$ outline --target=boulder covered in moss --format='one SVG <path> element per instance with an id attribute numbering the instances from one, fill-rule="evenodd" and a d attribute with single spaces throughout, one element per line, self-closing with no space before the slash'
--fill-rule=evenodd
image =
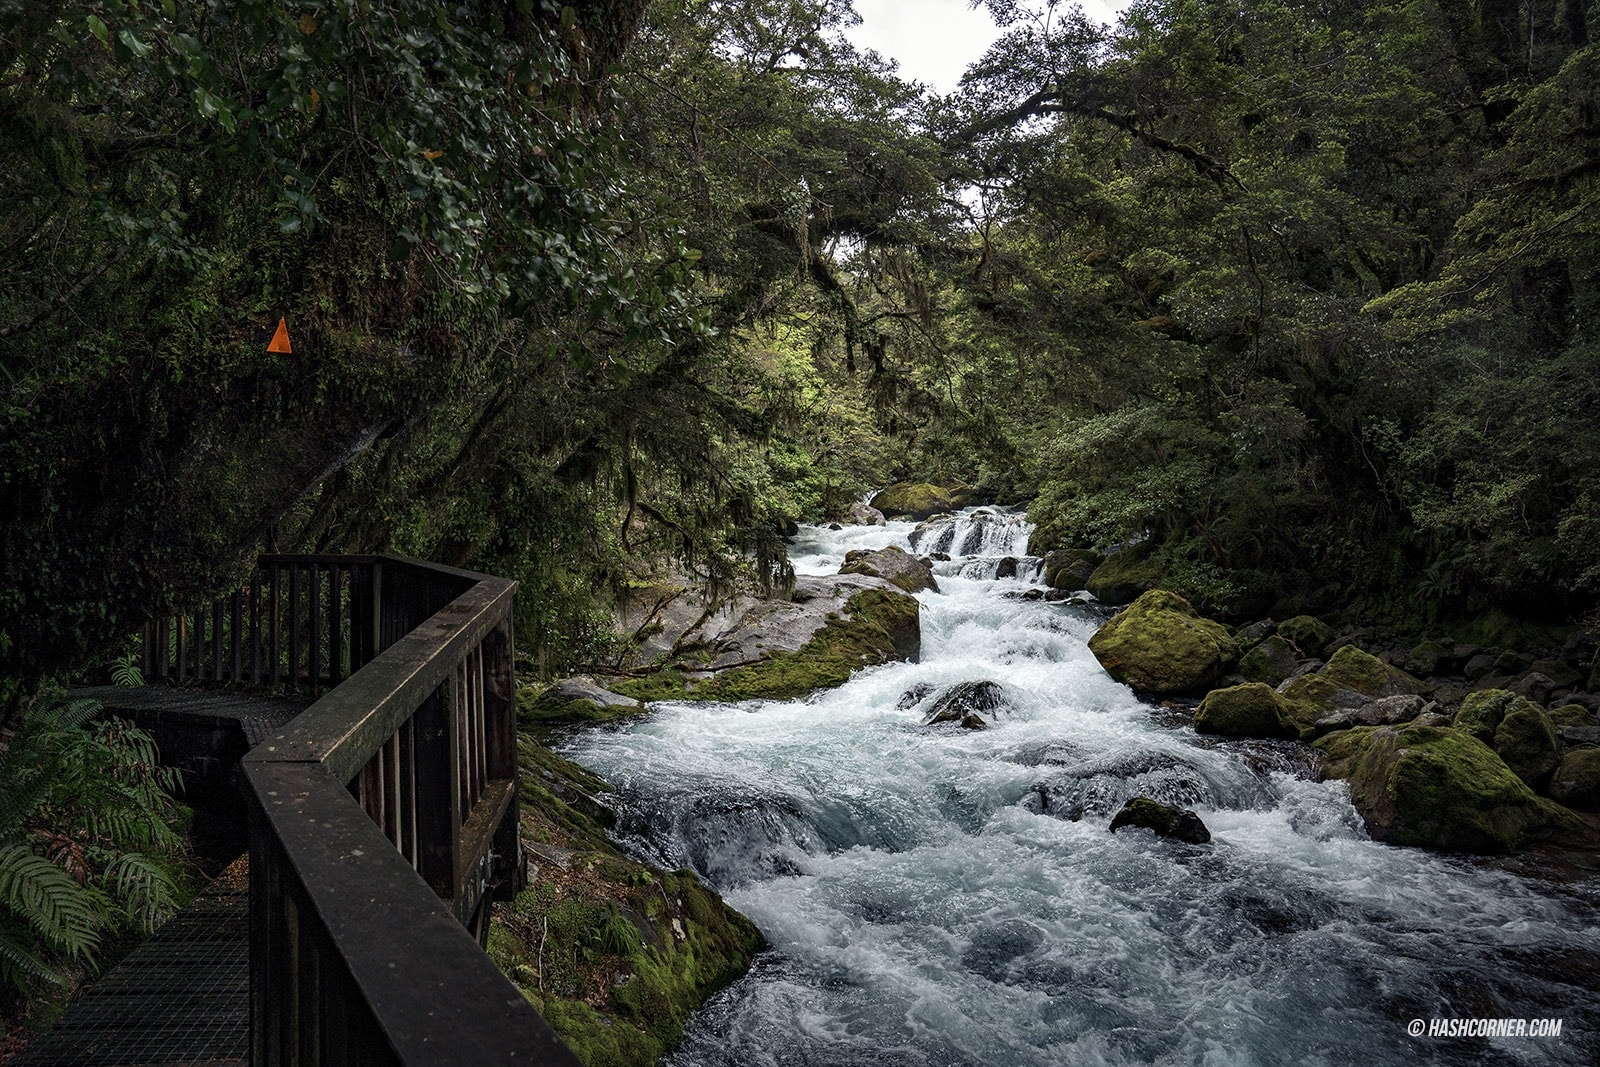
<path id="1" fill-rule="evenodd" d="M 1294 739 L 1299 737 L 1299 728 L 1292 721 L 1286 701 L 1270 686 L 1256 681 L 1228 688 L 1212 690 L 1200 703 L 1194 719 L 1194 729 L 1200 733 L 1238 737 Z"/>
<path id="2" fill-rule="evenodd" d="M 1485 689 L 1470 693 L 1464 699 L 1453 720 L 1455 728 L 1464 730 L 1486 744 L 1493 744 L 1495 734 L 1506 715 L 1511 711 L 1536 707 L 1526 699 L 1503 689 Z"/>
<path id="3" fill-rule="evenodd" d="M 487 952 L 583 1063 L 613 1067 L 649 1067 L 678 1044 L 686 1020 L 714 993 L 744 974 L 766 943 L 757 929 L 689 871 L 664 871 L 629 859 L 606 836 L 604 823 L 593 818 L 575 798 L 592 798 L 610 787 L 575 765 L 526 740 L 522 745 L 522 838 L 533 855 L 529 886 L 511 902 L 495 905 Z"/>
<path id="4" fill-rule="evenodd" d="M 1263 639 L 1241 657 L 1238 670 L 1241 675 L 1247 679 L 1276 687 L 1292 677 L 1299 664 L 1299 659 L 1293 646 L 1285 639 L 1275 634 L 1271 634 Z"/>
<path id="5" fill-rule="evenodd" d="M 902 482 L 891 485 L 873 496 L 869 505 L 889 517 L 906 517 L 921 520 L 943 512 L 954 510 L 957 505 L 946 490 L 926 482 Z"/>
<path id="6" fill-rule="evenodd" d="M 1573 703 L 1554 708 L 1548 712 L 1552 725 L 1559 729 L 1565 727 L 1585 728 L 1600 725 L 1600 721 L 1594 712 L 1584 705 Z"/>
<path id="7" fill-rule="evenodd" d="M 1296 647 L 1302 655 L 1309 657 L 1321 656 L 1333 635 L 1332 627 L 1311 615 L 1299 615 L 1291 618 L 1278 625 L 1277 633 Z"/>
<path id="8" fill-rule="evenodd" d="M 608 721 L 641 713 L 646 710 L 643 703 L 631 697 L 609 690 L 587 674 L 564 679 L 546 687 L 526 686 L 517 692 L 518 720 L 524 725 Z"/>
<path id="9" fill-rule="evenodd" d="M 1090 650 L 1114 679 L 1152 696 L 1177 695 L 1203 691 L 1225 673 L 1237 660 L 1238 648 L 1225 626 L 1198 616 L 1185 598 L 1169 592 L 1154 589 L 1139 596 L 1137 600 L 1102 626 L 1089 641 Z"/>
<path id="10" fill-rule="evenodd" d="M 1129 603 L 1142 594 L 1157 587 L 1162 579 L 1162 568 L 1151 560 L 1151 549 L 1148 542 L 1111 554 L 1091 572 L 1084 586 L 1098 601 L 1110 604 Z"/>
<path id="11" fill-rule="evenodd" d="M 843 564 L 839 570 L 839 574 L 862 574 L 883 579 L 909 593 L 939 589 L 929 563 L 893 545 L 878 550 L 853 550 L 847 553 Z"/>
<path id="12" fill-rule="evenodd" d="M 1551 797 L 1569 807 L 1586 811 L 1600 811 L 1600 749 L 1587 748 L 1575 750 L 1567 754 L 1553 775 L 1548 790 Z"/>
<path id="13" fill-rule="evenodd" d="M 1425 683 L 1350 644 L 1337 650 L 1318 672 L 1298 676 L 1280 687 L 1295 719 L 1303 727 L 1310 727 L 1333 711 L 1343 708 L 1358 708 L 1380 697 L 1404 695 L 1425 695 L 1430 691 Z"/>
<path id="14" fill-rule="evenodd" d="M 1193 844 L 1204 844 L 1211 840 L 1210 832 L 1196 813 L 1191 810 L 1177 808 L 1146 797 L 1135 797 L 1128 800 L 1124 806 L 1112 819 L 1109 828 L 1113 833 L 1125 827 L 1150 829 L 1159 836 L 1171 838 Z"/>
<path id="15" fill-rule="evenodd" d="M 1097 551 L 1085 548 L 1055 549 L 1045 553 L 1042 562 L 1042 576 L 1045 584 L 1051 588 L 1072 591 L 1086 588 L 1089 577 L 1105 559 Z"/>
<path id="16" fill-rule="evenodd" d="M 1354 804 L 1374 839 L 1394 844 L 1426 847 L 1445 851 L 1489 854 L 1511 851 L 1552 832 L 1578 828 L 1577 818 L 1557 805 L 1536 795 L 1491 749 L 1469 733 L 1453 728 L 1406 725 L 1357 728 L 1329 735 L 1315 744 L 1328 755 L 1321 772 L 1324 778 L 1346 780 Z"/>
<path id="17" fill-rule="evenodd" d="M 1525 701 L 1508 709 L 1495 730 L 1492 747 L 1507 765 L 1535 791 L 1544 793 L 1561 761 L 1561 748 L 1550 720 L 1543 708 Z"/>
<path id="18" fill-rule="evenodd" d="M 844 683 L 856 670 L 895 660 L 914 660 L 920 652 L 920 606 L 915 598 L 884 579 L 863 575 L 798 576 L 791 600 L 740 597 L 725 606 L 703 611 L 697 623 L 681 631 L 676 641 L 636 676 L 607 683 L 614 691 L 639 700 L 688 699 L 737 700 L 763 698 L 788 699 Z"/>

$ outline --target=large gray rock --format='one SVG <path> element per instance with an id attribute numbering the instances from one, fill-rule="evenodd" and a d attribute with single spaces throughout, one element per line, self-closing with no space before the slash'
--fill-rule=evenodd
<path id="1" fill-rule="evenodd" d="M 638 644 L 625 663 L 633 668 L 677 666 L 698 672 L 714 672 L 756 664 L 779 652 L 798 652 L 831 623 L 830 617 L 849 616 L 848 603 L 858 592 L 877 591 L 905 598 L 915 610 L 916 600 L 883 578 L 857 574 L 826 576 L 797 576 L 791 600 L 765 599 L 742 595 L 708 608 L 696 590 L 682 587 L 658 587 L 634 598 L 625 611 L 623 623 L 637 638 Z M 896 652 L 903 658 L 914 659 L 920 650 L 920 627 L 913 626 L 892 634 Z"/>
<path id="2" fill-rule="evenodd" d="M 859 525 L 885 525 L 886 519 L 883 513 L 876 508 L 856 500 L 847 510 L 847 517 L 853 523 Z"/>
<path id="3" fill-rule="evenodd" d="M 879 550 L 854 550 L 847 553 L 844 564 L 840 568 L 839 574 L 859 574 L 881 578 L 890 582 L 903 591 L 911 593 L 928 590 L 937 591 L 938 587 L 929 563 L 893 545 Z"/>

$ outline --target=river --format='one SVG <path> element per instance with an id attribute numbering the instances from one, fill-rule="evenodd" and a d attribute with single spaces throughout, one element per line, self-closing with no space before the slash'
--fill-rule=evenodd
<path id="1" fill-rule="evenodd" d="M 998 558 L 1025 556 L 1028 527 L 1020 514 L 978 525 L 968 514 L 944 549 L 958 554 L 936 566 L 941 591 L 922 593 L 922 658 L 861 671 L 845 685 L 803 700 L 661 704 L 645 719 L 570 735 L 561 750 L 618 786 L 618 838 L 642 859 L 668 868 L 693 867 L 761 928 L 773 947 L 745 978 L 709 1001 L 667 1063 L 678 1067 L 1155 1064 L 1600 1064 L 1600 940 L 1595 887 L 1524 879 L 1489 864 L 1370 842 L 1341 785 L 1311 781 L 1305 749 L 1283 742 L 1220 741 L 1194 734 L 1183 711 L 1145 705 L 1103 673 L 1085 643 L 1103 619 L 1087 607 L 1020 601 L 1035 569 L 1025 558 L 1017 577 L 994 578 Z M 790 551 L 799 573 L 834 573 L 848 548 L 911 545 L 911 523 L 880 527 L 802 528 Z M 919 724 L 938 688 L 980 678 L 1003 684 L 1008 706 L 984 732 Z M 1110 817 L 1134 794 L 1193 807 L 1214 834 L 1208 846 L 1155 839 L 1147 830 L 1108 832 Z M 1561 1018 L 1559 1038 L 1411 1038 L 1413 1018 Z"/>

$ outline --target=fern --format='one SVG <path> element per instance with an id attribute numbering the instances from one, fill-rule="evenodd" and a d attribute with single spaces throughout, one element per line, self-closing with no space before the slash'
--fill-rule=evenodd
<path id="1" fill-rule="evenodd" d="M 130 687 L 140 687 L 146 684 L 141 670 L 136 663 L 136 654 L 130 653 L 115 660 L 111 673 L 112 683 L 117 686 Z"/>
<path id="2" fill-rule="evenodd" d="M 0 758 L 0 780 L 7 784 L 0 796 L 0 982 L 24 994 L 39 983 L 65 983 L 71 972 L 91 967 L 105 935 L 123 931 L 149 932 L 176 908 L 179 899 L 182 838 L 171 826 L 178 809 L 169 792 L 178 785 L 176 771 L 159 766 L 159 752 L 149 735 L 120 720 L 95 721 L 99 704 L 48 693 L 34 702 Z"/>

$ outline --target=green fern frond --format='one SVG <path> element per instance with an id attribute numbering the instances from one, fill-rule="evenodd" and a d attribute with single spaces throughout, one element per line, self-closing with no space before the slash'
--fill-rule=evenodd
<path id="1" fill-rule="evenodd" d="M 52 967 L 32 949 L 32 945 L 5 928 L 0 926 L 0 983 L 23 989 L 29 981 L 40 979 L 54 985 L 62 986 L 68 984 L 68 977 L 62 972 Z"/>
<path id="2" fill-rule="evenodd" d="M 142 671 L 136 662 L 138 654 L 130 653 L 115 660 L 111 675 L 112 683 L 117 686 L 128 687 L 142 687 L 145 683 Z"/>
<path id="3" fill-rule="evenodd" d="M 81 885 L 58 866 L 20 845 L 0 847 L 0 906 L 25 923 L 45 945 L 53 951 L 71 958 L 87 958 L 99 945 L 99 932 L 104 923 L 106 899 L 103 893 Z"/>

